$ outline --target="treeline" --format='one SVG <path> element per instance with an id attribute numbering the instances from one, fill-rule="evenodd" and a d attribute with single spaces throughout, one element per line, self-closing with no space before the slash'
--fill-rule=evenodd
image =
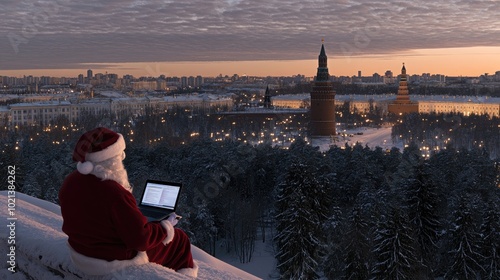
<path id="1" fill-rule="evenodd" d="M 188 232 L 194 244 L 216 256 L 223 250 L 235 252 L 241 262 L 251 262 L 255 242 L 273 241 L 275 245 L 278 277 L 293 279 L 315 279 L 321 277 L 332 279 L 433 279 L 437 277 L 448 279 L 498 279 L 500 264 L 500 167 L 484 149 L 448 149 L 440 151 L 428 158 L 423 158 L 417 146 L 412 144 L 402 152 L 396 148 L 388 151 L 360 146 L 333 147 L 324 153 L 298 139 L 287 149 L 281 149 L 265 144 L 254 146 L 232 141 L 217 142 L 206 140 L 193 141 L 184 145 L 173 146 L 166 142 L 148 146 L 131 142 L 127 146 L 125 163 L 137 197 L 146 178 L 181 181 L 185 184 L 178 212 L 185 217 L 178 225 Z M 18 149 L 2 154 L 1 164 L 17 164 L 16 180 L 19 191 L 57 203 L 57 193 L 64 177 L 76 168 L 70 159 L 77 136 L 76 132 L 72 139 L 56 144 L 48 137 L 40 137 L 26 142 Z"/>
<path id="2" fill-rule="evenodd" d="M 494 158 L 500 157 L 500 118 L 495 116 L 490 118 L 488 115 L 474 115 L 466 116 L 462 114 L 451 113 L 445 114 L 438 114 L 434 113 L 428 114 L 418 114 L 414 113 L 404 115 L 401 122 L 395 122 L 392 131 L 392 137 L 395 142 L 401 140 L 407 143 L 415 142 L 422 146 L 426 146 L 432 149 L 443 149 L 447 147 L 452 147 L 456 149 L 464 148 L 469 149 L 475 148 L 484 149 Z"/>
<path id="3" fill-rule="evenodd" d="M 4 133 L 0 136 L 0 167 L 5 171 L 8 165 L 16 165 L 17 191 L 57 203 L 57 194 L 64 178 L 76 168 L 71 158 L 74 145 L 82 132 L 100 125 L 111 127 L 124 135 L 127 141 L 125 162 L 136 198 L 140 193 L 146 178 L 181 181 L 185 184 L 178 212 L 185 217 L 179 225 L 188 232 L 193 243 L 216 256 L 223 250 L 235 253 L 241 262 L 251 262 L 255 243 L 273 240 L 277 264 L 277 277 L 293 279 L 314 279 L 321 276 L 330 279 L 378 279 L 382 278 L 417 279 L 433 279 L 437 277 L 448 279 L 498 279 L 500 263 L 500 200 L 500 165 L 490 154 L 498 141 L 498 118 L 490 119 L 478 116 L 430 115 L 409 115 L 393 128 L 394 137 L 403 137 L 409 145 L 404 151 L 373 149 L 359 145 L 332 148 L 324 153 L 309 145 L 299 137 L 287 150 L 269 144 L 251 145 L 238 141 L 212 141 L 207 139 L 212 132 L 223 131 L 237 137 L 271 128 L 267 122 L 246 122 L 247 127 L 234 126 L 234 119 L 209 117 L 207 112 L 176 107 L 165 114 L 152 113 L 135 119 L 125 114 L 120 118 L 86 115 L 76 125 L 60 118 L 49 127 L 30 127 Z M 411 141 L 425 142 L 429 139 L 443 141 L 449 138 L 458 140 L 428 157 L 422 157 L 419 147 Z M 344 116 L 353 117 L 346 110 Z"/>

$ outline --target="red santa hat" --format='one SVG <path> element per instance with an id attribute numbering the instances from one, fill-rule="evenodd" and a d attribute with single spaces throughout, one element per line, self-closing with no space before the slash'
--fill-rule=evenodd
<path id="1" fill-rule="evenodd" d="M 122 135 L 104 127 L 99 127 L 83 134 L 78 141 L 73 152 L 73 160 L 77 162 L 77 169 L 81 174 L 90 174 L 94 168 L 94 163 L 101 162 L 108 159 L 122 154 L 126 147 L 124 139 Z"/>

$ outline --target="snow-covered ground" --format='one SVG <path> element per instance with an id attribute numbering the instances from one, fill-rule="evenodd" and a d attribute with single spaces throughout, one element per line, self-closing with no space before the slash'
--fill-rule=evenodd
<path id="1" fill-rule="evenodd" d="M 65 277 L 69 279 L 77 279 L 74 275 L 79 273 L 71 264 L 67 250 L 66 243 L 67 236 L 61 231 L 62 219 L 58 205 L 16 192 L 15 203 L 11 205 L 6 191 L 0 191 L 0 216 L 5 224 L 0 232 L 0 241 L 5 249 L 10 247 L 9 240 L 15 240 L 16 244 L 15 254 L 15 261 L 18 266 L 25 271 L 30 271 L 29 275 L 35 279 L 53 279 L 54 271 L 46 267 L 56 268 Z M 275 268 L 276 264 L 270 241 L 267 237 L 267 242 L 257 241 L 251 262 L 242 264 L 234 254 L 224 254 L 222 248 L 215 258 L 193 245 L 193 255 L 200 267 L 199 274 L 199 279 L 272 279 L 272 274 L 276 273 Z M 402 143 L 393 143 L 391 136 L 391 127 L 384 128 L 360 128 L 343 132 L 347 136 L 338 136 L 334 143 L 330 137 L 316 138 L 312 139 L 312 145 L 319 146 L 322 151 L 328 150 L 331 145 L 343 146 L 346 144 L 353 145 L 358 142 L 371 148 L 378 146 L 384 149 L 390 149 L 395 146 L 402 150 Z M 142 266 L 128 269 L 105 279 L 134 279 L 138 277 L 146 279 L 190 279 L 164 267 L 154 264 L 147 264 Z M 19 273 L 11 274 L 8 270 L 8 261 L 10 257 L 5 253 L 2 256 L 4 265 L 0 270 L 0 279 L 29 279 L 26 275 Z M 11 231 L 8 226 L 11 222 L 15 222 L 15 230 Z M 7 209 L 15 205 L 12 217 Z M 18 218 L 13 221 L 9 218 Z"/>
<path id="2" fill-rule="evenodd" d="M 380 147 L 385 150 L 395 147 L 399 148 L 401 151 L 404 147 L 402 142 L 393 143 L 391 135 L 392 127 L 374 128 L 363 127 L 361 128 L 337 131 L 346 136 L 339 135 L 335 140 L 329 137 L 312 138 L 311 145 L 319 147 L 321 151 L 326 151 L 333 145 L 341 147 L 345 146 L 346 143 L 351 146 L 355 145 L 357 143 L 371 148 Z"/>
<path id="3" fill-rule="evenodd" d="M 66 243 L 67 237 L 61 230 L 62 220 L 59 206 L 49 202 L 18 193 L 9 199 L 7 191 L 0 191 L 0 219 L 4 224 L 0 233 L 0 242 L 3 249 L 1 260 L 3 265 L 0 269 L 0 279 L 22 280 L 27 279 L 81 279 L 81 274 L 71 263 Z M 218 259 L 194 246 L 192 248 L 193 256 L 199 267 L 198 279 L 248 279 L 253 280 L 259 278 Z M 107 276 L 95 279 L 193 279 L 159 265 L 151 263 L 139 266 L 130 267 Z M 12 274 L 9 270 L 10 264 L 18 266 L 14 269 L 23 271 Z M 15 242 L 15 249 L 11 249 Z"/>
<path id="4" fill-rule="evenodd" d="M 344 131 L 338 131 L 347 136 L 338 136 L 334 143 L 330 137 L 312 138 L 311 145 L 319 147 L 321 151 L 327 151 L 331 145 L 336 145 L 342 148 L 346 143 L 351 146 L 359 143 L 365 145 L 373 149 L 378 146 L 385 150 L 397 147 L 402 151 L 404 147 L 402 142 L 393 143 L 391 135 L 392 127 L 372 128 L 363 127 Z M 243 264 L 239 263 L 238 258 L 234 254 L 218 255 L 218 258 L 228 263 L 263 279 L 276 279 L 272 275 L 276 273 L 275 269 L 276 263 L 270 242 L 264 243 L 257 241 L 254 254 L 251 262 Z"/>
<path id="5" fill-rule="evenodd" d="M 276 273 L 276 262 L 272 246 L 271 236 L 269 233 L 266 238 L 266 242 L 262 242 L 262 238 L 260 235 L 257 239 L 255 245 L 255 250 L 252 256 L 251 261 L 247 263 L 243 263 L 239 262 L 239 258 L 233 253 L 229 254 L 220 253 L 222 254 L 217 255 L 217 258 L 229 264 L 242 270 L 250 273 L 262 279 L 266 280 L 277 279 L 271 276 Z"/>

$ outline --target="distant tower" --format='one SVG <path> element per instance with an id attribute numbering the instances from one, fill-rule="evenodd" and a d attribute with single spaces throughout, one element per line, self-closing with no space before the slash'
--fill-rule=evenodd
<path id="1" fill-rule="evenodd" d="M 269 87 L 268 85 L 265 92 L 264 101 L 264 108 L 270 108 L 272 107 L 271 100 L 271 96 L 270 92 Z"/>
<path id="2" fill-rule="evenodd" d="M 90 83 L 90 79 L 91 81 L 93 77 L 93 72 L 90 68 L 88 71 L 87 69 L 87 79 Z"/>
<path id="3" fill-rule="evenodd" d="M 327 58 L 324 47 L 324 44 L 322 43 L 320 54 L 318 58 L 318 65 L 316 78 L 315 78 L 311 94 L 310 123 L 310 132 L 311 136 L 331 136 L 336 134 L 335 117 L 335 92 L 333 89 L 333 85 L 329 78 L 329 74 L 327 66 Z"/>
<path id="4" fill-rule="evenodd" d="M 396 96 L 396 100 L 389 104 L 388 105 L 388 111 L 391 113 L 400 114 L 407 113 L 418 112 L 418 103 L 411 102 L 409 93 L 408 89 L 406 69 L 404 63 L 402 68 L 399 85 L 398 92 Z"/>
<path id="5" fill-rule="evenodd" d="M 407 78 L 406 69 L 404 63 L 403 63 L 399 85 L 398 91 L 396 99 L 396 103 L 401 104 L 410 104 L 409 91 L 408 92 Z"/>

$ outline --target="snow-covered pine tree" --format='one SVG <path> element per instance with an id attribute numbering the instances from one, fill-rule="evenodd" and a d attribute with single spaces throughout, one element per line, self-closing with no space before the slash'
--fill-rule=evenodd
<path id="1" fill-rule="evenodd" d="M 428 278 L 433 279 L 432 272 L 435 262 L 435 253 L 437 249 L 437 242 L 439 238 L 439 232 L 441 228 L 441 224 L 437 212 L 437 208 L 439 204 L 439 198 L 437 192 L 437 186 L 432 180 L 430 176 L 430 170 L 427 163 L 423 162 L 417 166 L 415 179 L 410 181 L 406 186 L 407 202 L 406 206 L 408 213 L 418 245 L 417 256 L 425 267 L 422 267 L 422 273 L 426 274 Z"/>
<path id="2" fill-rule="evenodd" d="M 387 155 L 386 162 L 385 167 L 386 165 L 386 170 L 390 173 L 394 173 L 397 169 L 397 168 L 400 163 L 402 155 L 400 151 L 397 147 L 392 147 L 388 154 Z"/>
<path id="3" fill-rule="evenodd" d="M 374 256 L 374 262 L 371 273 L 371 279 L 396 279 L 400 280 L 409 279 L 422 279 L 416 273 L 415 268 L 421 265 L 415 253 L 417 243 L 413 235 L 411 224 L 404 210 L 394 205 L 389 207 L 389 212 L 386 218 L 379 225 L 375 233 L 374 246 L 372 253 Z"/>
<path id="4" fill-rule="evenodd" d="M 404 149 L 399 165 L 388 183 L 389 189 L 381 188 L 378 194 L 383 201 L 385 203 L 394 207 L 402 207 L 406 209 L 408 206 L 408 197 L 412 195 L 408 193 L 409 186 L 415 184 L 416 180 L 417 169 L 423 160 L 421 154 L 417 145 L 412 142 L 408 147 Z"/>
<path id="5" fill-rule="evenodd" d="M 482 254 L 484 257 L 482 264 L 484 269 L 482 279 L 500 279 L 500 214 L 498 210 L 500 205 L 490 202 L 487 207 L 484 217 L 484 221 L 481 227 L 482 245 Z"/>
<path id="6" fill-rule="evenodd" d="M 372 266 L 372 276 L 376 279 L 383 276 L 390 279 L 411 279 L 417 275 L 417 279 L 425 279 L 424 274 L 424 267 L 421 261 L 421 256 L 416 233 L 413 219 L 417 216 L 416 212 L 418 208 L 417 205 L 422 202 L 417 197 L 419 186 L 417 183 L 417 171 L 419 166 L 423 160 L 418 147 L 415 143 L 411 143 L 403 152 L 400 163 L 391 179 L 388 183 L 390 188 L 387 189 L 382 187 L 379 189 L 377 198 L 386 205 L 379 205 L 385 215 L 381 214 L 380 219 L 375 231 L 374 248 L 372 252 L 374 256 L 374 262 Z"/>
<path id="7" fill-rule="evenodd" d="M 346 165 L 344 169 L 339 171 L 339 187 L 341 191 L 340 195 L 341 201 L 346 207 L 352 207 L 359 193 L 362 188 L 368 188 L 371 184 L 370 180 L 372 179 L 370 172 L 374 172 L 372 165 L 368 158 L 369 149 L 364 149 L 361 144 L 357 143 L 352 149 L 352 151 L 347 159 Z"/>
<path id="8" fill-rule="evenodd" d="M 474 221 L 472 210 L 470 203 L 470 198 L 465 194 L 461 194 L 459 200 L 459 204 L 453 215 L 455 218 L 450 229 L 449 249 L 448 253 L 450 262 L 448 270 L 445 275 L 445 279 L 477 279 L 480 275 L 484 271 L 480 264 L 482 259 L 485 257 L 480 254 L 481 249 L 480 245 L 481 239 L 477 225 Z"/>
<path id="9" fill-rule="evenodd" d="M 58 200 L 58 192 L 64 179 L 69 173 L 73 171 L 73 163 L 70 156 L 72 149 L 68 143 L 62 142 L 59 144 L 54 144 L 50 137 L 44 135 L 39 138 L 32 141 L 29 139 L 24 139 L 22 148 L 20 152 L 21 163 L 16 174 L 16 178 L 18 178 L 17 174 L 25 174 L 24 180 L 15 180 L 19 182 L 23 182 L 23 186 L 19 190 L 22 192 L 38 198 L 56 203 Z"/>
<path id="10" fill-rule="evenodd" d="M 329 279 L 337 279 L 341 273 L 344 266 L 343 259 L 343 251 L 342 244 L 345 237 L 345 222 L 343 218 L 342 212 L 339 207 L 335 205 L 332 208 L 330 217 L 324 225 L 324 229 L 327 242 L 325 242 L 326 248 L 326 254 L 321 264 L 324 275 Z"/>
<path id="11" fill-rule="evenodd" d="M 433 176 L 437 182 L 449 197 L 450 192 L 461 192 L 462 190 L 457 190 L 456 186 L 457 184 L 456 179 L 462 168 L 463 162 L 459 162 L 457 158 L 459 154 L 452 146 L 447 146 L 446 149 L 442 149 L 437 153 L 432 156 L 429 160 L 433 171 Z"/>
<path id="12" fill-rule="evenodd" d="M 344 260 L 345 266 L 343 271 L 345 279 L 349 280 L 364 279 L 368 279 L 370 273 L 368 265 L 370 261 L 370 243 L 368 235 L 369 230 L 369 226 L 367 222 L 364 218 L 366 216 L 362 212 L 361 207 L 355 207 L 347 219 L 350 222 L 349 227 L 345 233 L 345 239 L 343 243 L 346 244 L 343 250 Z"/>
<path id="13" fill-rule="evenodd" d="M 259 225 L 262 242 L 266 242 L 267 231 L 272 209 L 275 197 L 273 193 L 275 190 L 276 178 L 278 171 L 278 163 L 281 158 L 278 155 L 279 150 L 267 144 L 261 144 L 256 147 L 256 156 L 253 162 L 251 171 L 254 175 L 255 187 L 254 194 L 255 192 L 255 200 L 258 219 L 257 223 Z"/>
<path id="14" fill-rule="evenodd" d="M 393 191 L 397 194 L 403 194 L 400 190 L 402 186 L 408 185 L 409 180 L 414 180 L 417 168 L 422 160 L 421 153 L 417 145 L 413 141 L 408 147 L 404 149 L 402 156 L 401 161 L 397 168 L 396 172 L 394 174 L 394 179 L 391 185 L 392 185 Z"/>
<path id="15" fill-rule="evenodd" d="M 215 245 L 217 237 L 217 228 L 215 225 L 215 221 L 214 217 L 210 212 L 209 207 L 204 200 L 201 204 L 194 206 L 197 208 L 195 214 L 191 217 L 189 221 L 190 229 L 192 232 L 192 243 L 198 246 L 214 256 L 216 256 L 216 247 Z"/>
<path id="16" fill-rule="evenodd" d="M 280 273 L 280 278 L 285 279 L 319 279 L 319 269 L 318 265 L 323 254 L 324 242 L 322 228 L 324 223 L 328 216 L 327 210 L 329 205 L 323 200 L 329 196 L 325 192 L 328 185 L 316 177 L 313 167 L 298 163 L 292 163 L 286 174 L 285 181 L 278 186 L 278 196 L 276 204 L 276 210 L 277 234 L 275 238 L 277 249 L 276 259 L 278 263 L 277 267 Z"/>

